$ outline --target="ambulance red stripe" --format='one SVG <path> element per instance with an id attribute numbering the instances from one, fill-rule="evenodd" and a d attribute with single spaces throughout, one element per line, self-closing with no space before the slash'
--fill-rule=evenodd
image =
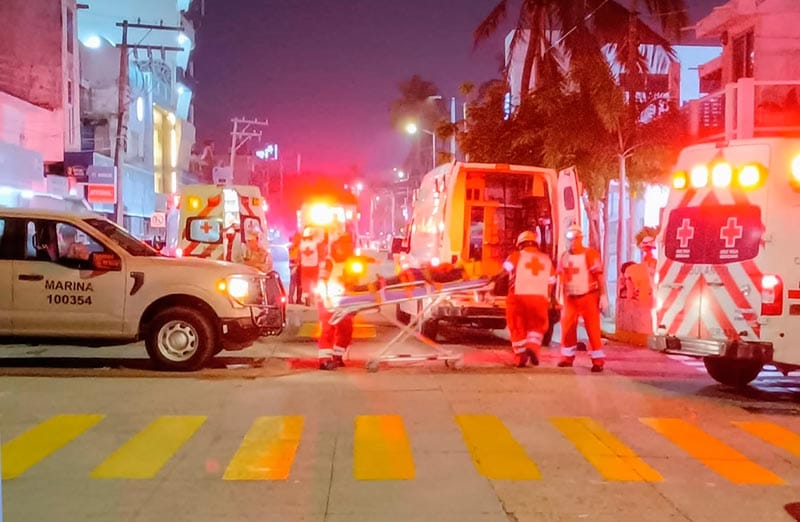
<path id="1" fill-rule="evenodd" d="M 701 297 L 701 292 L 702 278 L 698 278 L 694 285 L 686 296 L 684 303 L 668 327 L 668 333 L 676 336 L 682 326 L 688 310 L 693 306 L 699 306 L 698 302 Z"/>
<path id="2" fill-rule="evenodd" d="M 207 217 L 212 211 L 215 208 L 220 204 L 221 200 L 221 196 L 218 195 L 208 199 L 207 205 L 198 213 L 196 217 L 201 218 Z M 184 250 L 184 255 L 187 256 L 191 255 L 194 251 L 200 244 L 200 242 L 190 241 Z"/>
<path id="3" fill-rule="evenodd" d="M 707 290 L 702 294 L 703 298 L 702 304 L 705 309 L 710 310 L 719 325 L 723 330 L 726 336 L 732 336 L 736 341 L 740 338 L 739 334 L 721 305 L 720 304 L 712 288 L 707 286 Z M 703 321 L 703 312 L 701 309 L 701 316 L 700 321 Z M 711 336 L 704 336 L 704 338 L 708 338 Z"/>
<path id="4" fill-rule="evenodd" d="M 736 283 L 727 266 L 722 265 L 715 266 L 715 272 L 719 275 L 725 291 L 732 299 L 735 305 L 742 310 L 752 309 L 752 306 L 740 288 L 740 285 Z M 756 337 L 760 337 L 760 326 L 755 320 L 757 314 L 753 311 L 746 315 L 743 314 L 744 318 L 752 328 Z"/>
<path id="5" fill-rule="evenodd" d="M 800 299 L 800 290 L 788 290 L 788 294 L 787 295 L 789 299 Z"/>
<path id="6" fill-rule="evenodd" d="M 687 264 L 683 264 L 680 269 L 675 279 L 672 284 L 675 285 L 670 291 L 662 306 L 660 308 L 657 315 L 659 325 L 661 324 L 666 314 L 676 301 L 681 292 L 682 288 L 677 286 L 682 284 L 691 271 L 691 266 Z M 665 283 L 660 280 L 660 284 Z"/>

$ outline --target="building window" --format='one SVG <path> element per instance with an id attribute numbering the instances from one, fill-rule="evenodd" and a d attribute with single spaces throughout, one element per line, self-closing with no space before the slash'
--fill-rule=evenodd
<path id="1" fill-rule="evenodd" d="M 754 75 L 754 32 L 750 31 L 733 39 L 733 80 L 735 81 L 741 78 L 752 78 Z"/>
<path id="2" fill-rule="evenodd" d="M 67 49 L 68 53 L 73 54 L 74 26 L 74 15 L 72 9 L 67 9 L 66 14 L 66 41 Z"/>

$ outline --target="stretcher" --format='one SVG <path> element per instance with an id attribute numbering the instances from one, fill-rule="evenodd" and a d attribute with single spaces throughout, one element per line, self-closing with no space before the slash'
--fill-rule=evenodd
<path id="1" fill-rule="evenodd" d="M 330 324 L 336 324 L 349 315 L 369 310 L 380 310 L 381 306 L 411 301 L 428 301 L 421 307 L 416 315 L 412 315 L 407 325 L 391 315 L 383 314 L 390 322 L 399 328 L 400 332 L 393 337 L 374 358 L 368 361 L 366 366 L 369 372 L 376 372 L 381 362 L 412 362 L 436 360 L 444 361 L 447 367 L 458 368 L 463 367 L 463 354 L 448 351 L 432 340 L 422 335 L 420 331 L 423 318 L 451 294 L 482 290 L 490 284 L 490 279 L 463 279 L 446 282 L 435 282 L 427 278 L 391 284 L 368 291 L 351 291 L 339 296 L 331 298 L 328 308 L 332 313 Z M 397 346 L 410 337 L 415 337 L 429 349 L 428 353 L 401 353 L 396 350 Z"/>

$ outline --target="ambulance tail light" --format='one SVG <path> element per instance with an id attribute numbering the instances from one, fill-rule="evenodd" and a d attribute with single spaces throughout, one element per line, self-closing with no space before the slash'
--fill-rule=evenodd
<path id="1" fill-rule="evenodd" d="M 790 180 L 792 187 L 796 190 L 800 191 L 800 154 L 793 159 L 791 166 L 791 175 Z"/>
<path id="2" fill-rule="evenodd" d="M 783 281 L 778 275 L 770 274 L 766 274 L 762 276 L 762 287 L 761 298 L 762 302 L 761 311 L 761 315 L 774 316 L 782 315 L 783 311 Z"/>
<path id="3" fill-rule="evenodd" d="M 683 171 L 680 171 L 673 174 L 672 185 L 674 189 L 678 190 L 682 190 L 686 188 L 688 184 L 688 180 L 687 173 Z"/>

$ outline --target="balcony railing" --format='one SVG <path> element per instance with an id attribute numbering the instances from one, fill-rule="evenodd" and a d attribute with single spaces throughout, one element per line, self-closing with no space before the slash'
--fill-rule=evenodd
<path id="1" fill-rule="evenodd" d="M 729 84 L 722 90 L 690 102 L 688 107 L 691 135 L 701 140 L 708 141 L 743 139 L 759 136 L 800 136 L 800 81 L 755 81 L 750 78 L 742 78 L 738 82 Z"/>

